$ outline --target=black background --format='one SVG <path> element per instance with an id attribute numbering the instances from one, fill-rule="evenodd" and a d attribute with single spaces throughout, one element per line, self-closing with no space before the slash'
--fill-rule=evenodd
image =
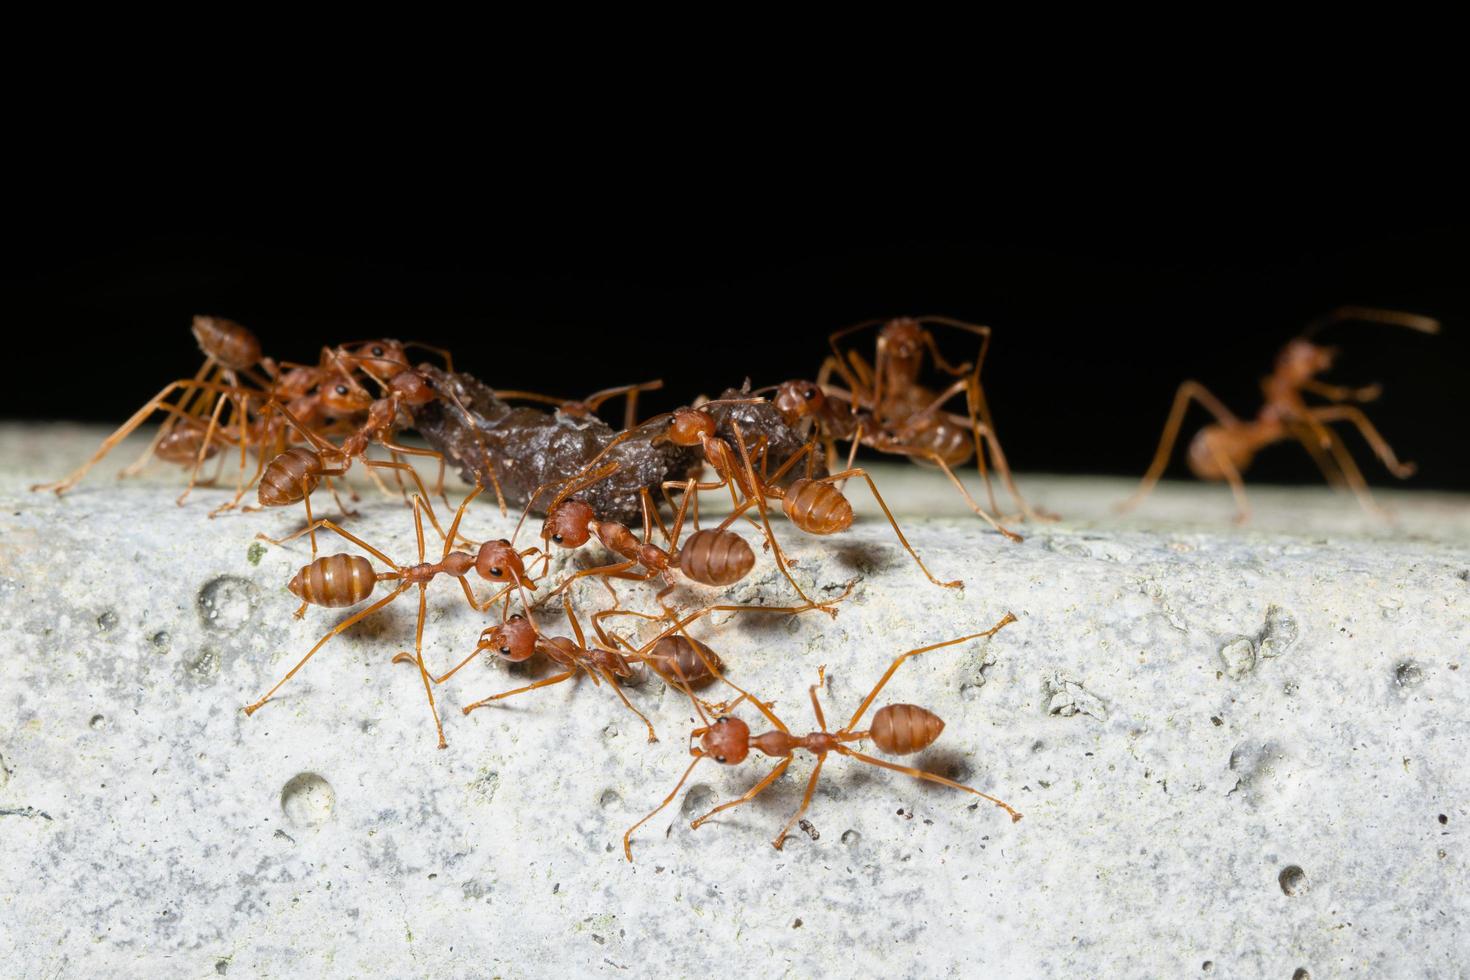
<path id="1" fill-rule="evenodd" d="M 1179 381 L 1196 377 L 1242 414 L 1259 407 L 1258 383 L 1280 346 L 1312 317 L 1344 303 L 1401 308 L 1440 317 L 1445 330 L 1435 338 L 1386 327 L 1351 326 L 1324 337 L 1345 349 L 1332 381 L 1386 386 L 1369 413 L 1402 456 L 1421 465 L 1413 486 L 1470 489 L 1463 424 L 1470 357 L 1470 227 L 1427 200 L 1361 199 L 1334 192 L 1304 207 L 1281 188 L 1271 200 L 1214 196 L 1205 185 L 1080 207 L 1003 188 L 974 188 L 962 195 L 847 192 L 825 195 L 819 208 L 790 186 L 773 195 L 695 180 L 667 186 L 536 187 L 462 197 L 453 190 L 396 197 L 390 207 L 364 191 L 320 209 L 307 191 L 268 207 L 237 200 L 223 213 L 210 199 L 155 208 L 147 193 L 115 186 L 102 206 L 36 203 L 31 220 L 8 233 L 0 293 L 13 361 L 3 411 L 7 417 L 119 421 L 170 379 L 191 374 L 200 360 L 187 328 L 193 312 L 216 313 L 247 324 L 278 359 L 312 361 L 322 344 L 380 335 L 452 347 L 458 365 L 493 384 L 571 397 L 614 384 L 663 377 L 668 389 L 645 402 L 651 412 L 751 378 L 757 386 L 816 374 L 831 331 L 864 318 L 936 312 L 991 325 L 997 331 L 983 380 L 1011 461 L 1021 471 L 1142 474 Z M 1300 448 L 1284 445 L 1261 456 L 1249 479 L 1316 483 L 1316 471 Z M 1372 483 L 1394 484 L 1352 434 L 1348 438 Z M 953 360 L 973 353 L 967 337 L 944 338 Z M 228 188 L 204 188 L 199 194 L 229 198 Z"/>

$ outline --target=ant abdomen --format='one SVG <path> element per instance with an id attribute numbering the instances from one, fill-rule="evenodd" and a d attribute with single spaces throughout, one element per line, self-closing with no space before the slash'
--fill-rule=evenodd
<path id="1" fill-rule="evenodd" d="M 742 579 L 754 567 L 755 557 L 748 543 L 735 532 L 723 529 L 703 529 L 691 535 L 680 550 L 679 563 L 680 570 L 691 579 L 702 584 L 714 586 L 728 586 Z"/>
<path id="2" fill-rule="evenodd" d="M 154 451 L 154 455 L 167 462 L 183 465 L 191 464 L 200 458 L 200 451 L 204 441 L 204 433 L 195 428 L 180 428 L 169 433 L 160 440 Z M 212 442 L 204 450 L 203 459 L 213 458 L 218 452 L 218 445 Z"/>
<path id="3" fill-rule="evenodd" d="M 301 447 L 294 447 L 279 454 L 271 460 L 260 480 L 258 491 L 258 500 L 263 506 L 276 507 L 300 502 L 317 487 L 324 464 L 317 452 Z"/>
<path id="4" fill-rule="evenodd" d="M 1191 471 L 1197 478 L 1208 481 L 1219 481 L 1227 479 L 1228 472 L 1221 462 L 1222 457 L 1238 472 L 1246 470 L 1253 460 L 1257 447 L 1217 425 L 1207 425 L 1198 431 L 1190 442 L 1185 458 Z"/>
<path id="5" fill-rule="evenodd" d="M 377 582 L 377 576 L 370 562 L 363 557 L 346 553 L 321 557 L 303 567 L 294 575 L 288 585 L 290 591 L 305 602 L 315 605 L 332 608 L 352 606 L 361 602 L 372 594 Z"/>
<path id="6" fill-rule="evenodd" d="M 806 533 L 821 535 L 837 533 L 848 529 L 853 521 L 853 513 L 851 505 L 842 492 L 832 485 L 807 479 L 800 479 L 793 482 L 787 490 L 782 501 L 782 507 L 788 519 Z"/>
<path id="7" fill-rule="evenodd" d="M 928 747 L 937 739 L 945 727 L 945 723 L 938 716 L 924 708 L 908 704 L 886 705 L 875 713 L 871 726 L 870 737 L 877 747 L 886 753 L 897 755 L 911 754 Z"/>
<path id="8" fill-rule="evenodd" d="M 193 320 L 192 331 L 202 350 L 230 369 L 244 371 L 257 365 L 263 356 L 259 341 L 249 329 L 233 321 L 219 317 L 196 315 Z"/>
<path id="9" fill-rule="evenodd" d="M 647 663 L 666 681 L 677 684 L 681 681 L 691 688 L 703 687 L 714 681 L 717 675 L 710 670 L 711 665 L 717 671 L 723 670 L 723 662 L 713 650 L 696 640 L 692 640 L 681 635 L 669 635 L 659 640 L 647 657 Z"/>
<path id="10" fill-rule="evenodd" d="M 974 447 L 972 433 L 967 429 L 943 419 L 936 419 L 913 432 L 905 441 L 915 448 L 932 451 L 949 466 L 959 466 L 968 462 L 973 457 Z M 914 461 L 924 465 L 928 462 L 921 456 L 913 456 Z"/>

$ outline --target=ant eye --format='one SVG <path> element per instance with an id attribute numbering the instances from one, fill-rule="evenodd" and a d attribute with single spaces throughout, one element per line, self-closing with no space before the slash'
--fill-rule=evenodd
<path id="1" fill-rule="evenodd" d="M 551 539 L 558 544 L 562 542 L 563 538 L 562 534 L 554 534 Z"/>
<path id="2" fill-rule="evenodd" d="M 512 652 L 510 646 L 503 646 L 499 648 L 499 653 L 508 657 Z"/>
<path id="3" fill-rule="evenodd" d="M 507 539 L 500 539 L 494 543 L 509 547 L 510 543 Z"/>
<path id="4" fill-rule="evenodd" d="M 728 722 L 728 717 L 722 716 L 716 719 L 716 724 L 723 724 Z"/>
<path id="5" fill-rule="evenodd" d="M 384 349 L 380 346 L 375 346 L 371 349 L 371 353 L 375 356 L 382 356 L 384 353 Z"/>
<path id="6" fill-rule="evenodd" d="M 815 389 L 807 389 L 804 393 L 804 397 L 809 400 L 814 399 L 817 393 Z"/>
<path id="7" fill-rule="evenodd" d="M 347 395 L 349 391 L 348 387 L 344 385 L 338 385 L 335 389 L 336 394 L 343 396 Z"/>
<path id="8" fill-rule="evenodd" d="M 499 567 L 495 567 L 490 570 L 493 577 L 499 577 L 503 575 L 503 569 Z"/>
<path id="9" fill-rule="evenodd" d="M 511 615 L 510 620 L 519 620 L 524 618 L 522 614 L 518 613 Z"/>
<path id="10" fill-rule="evenodd" d="M 722 764 L 726 762 L 726 758 L 723 756 L 716 756 L 715 761 Z"/>

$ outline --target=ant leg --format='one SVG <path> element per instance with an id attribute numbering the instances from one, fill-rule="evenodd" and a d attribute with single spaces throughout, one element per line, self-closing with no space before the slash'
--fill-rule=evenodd
<path id="1" fill-rule="evenodd" d="M 1135 493 L 1115 508 L 1118 512 L 1125 512 L 1135 507 L 1147 497 L 1159 480 L 1166 467 L 1190 401 L 1196 399 L 1223 427 L 1230 428 L 1240 425 L 1239 420 L 1211 393 L 1196 381 L 1188 380 L 1181 384 L 1177 392 L 1153 460 Z"/>
<path id="2" fill-rule="evenodd" d="M 623 843 L 626 860 L 631 863 L 633 859 L 631 851 L 631 836 L 641 826 L 656 815 L 673 800 L 703 756 L 697 755 L 683 774 L 674 788 L 663 801 L 660 805 L 629 828 L 624 834 Z"/>
<path id="3" fill-rule="evenodd" d="M 182 506 L 190 494 L 198 481 L 199 472 L 203 464 L 208 457 L 208 452 L 219 424 L 219 418 L 228 399 L 222 396 L 215 398 L 215 404 L 191 469 L 188 483 L 183 491 L 176 499 L 176 505 Z"/>
<path id="4" fill-rule="evenodd" d="M 996 431 L 995 424 L 978 378 L 978 363 L 974 373 L 968 380 L 966 391 L 969 414 L 966 421 L 976 436 L 977 467 L 986 483 L 988 493 L 990 482 L 980 452 L 979 438 L 982 432 L 994 463 L 995 469 L 1007 491 L 1025 519 L 1044 521 L 1056 521 L 1057 515 L 1034 508 L 1028 503 L 1017 488 Z M 991 495 L 992 506 L 997 508 Z"/>
<path id="5" fill-rule="evenodd" d="M 157 447 L 173 430 L 179 419 L 191 419 L 198 416 L 197 410 L 191 409 L 196 397 L 202 393 L 197 390 L 186 393 L 175 407 L 178 414 L 164 422 L 146 448 L 135 461 L 122 469 L 118 475 L 119 480 L 136 476 L 152 458 Z M 211 354 L 201 366 L 191 381 L 196 384 L 213 382 L 219 366 Z"/>
<path id="6" fill-rule="evenodd" d="M 436 685 L 442 684 L 476 658 L 480 651 L 478 647 L 457 665 L 442 676 L 435 678 L 431 677 L 432 682 Z M 414 658 L 406 651 L 396 653 L 392 661 L 396 664 L 401 663 L 415 663 Z"/>
<path id="7" fill-rule="evenodd" d="M 328 519 L 321 519 L 290 535 L 278 540 L 269 538 L 263 534 L 258 534 L 257 538 L 278 545 L 284 544 L 311 531 L 322 528 L 332 531 L 352 543 L 372 554 L 395 571 L 401 573 L 402 568 L 380 551 Z"/>
<path id="8" fill-rule="evenodd" d="M 364 466 L 370 469 L 388 469 L 393 471 L 397 480 L 399 471 L 407 471 L 418 490 L 431 523 L 437 533 L 448 542 L 449 540 L 440 524 L 430 501 L 430 497 L 417 471 L 409 463 L 396 461 L 392 462 L 364 459 Z M 406 487 L 403 494 L 407 500 Z M 398 484 L 403 487 L 401 479 Z M 473 499 L 473 495 L 465 501 Z"/>
<path id="9" fill-rule="evenodd" d="M 749 802 L 765 790 L 782 776 L 792 762 L 792 756 L 788 755 L 779 762 L 770 773 L 741 796 L 734 800 L 718 805 L 703 815 L 691 821 L 690 825 L 691 829 L 697 829 L 718 813 Z"/>
<path id="10" fill-rule="evenodd" d="M 800 806 L 773 841 L 773 846 L 778 850 L 782 850 L 786 839 L 791 829 L 808 809 L 826 757 L 826 753 L 820 753 L 810 777 L 807 788 Z"/>
<path id="11" fill-rule="evenodd" d="M 1336 433 L 1324 427 L 1320 430 L 1327 439 L 1327 446 L 1359 503 L 1365 511 L 1378 517 L 1387 519 L 1389 514 L 1376 504 L 1361 472 L 1348 450 Z"/>
<path id="12" fill-rule="evenodd" d="M 490 704 L 495 701 L 501 700 L 537 689 L 558 684 L 577 676 L 579 672 L 576 668 L 541 680 L 529 685 L 485 698 L 464 707 L 461 712 L 466 715 L 472 711 Z"/>
<path id="13" fill-rule="evenodd" d="M 443 487 L 444 468 L 444 456 L 436 451 L 404 446 L 383 438 L 380 443 L 392 453 L 398 454 L 423 456 L 435 459 L 438 464 L 438 475 L 436 481 L 436 495 L 441 496 L 447 509 L 449 505 Z M 428 500 L 428 494 L 424 495 Z"/>
<path id="14" fill-rule="evenodd" d="M 1292 425 L 1288 423 L 1287 427 L 1293 436 L 1308 453 L 1331 487 L 1340 488 L 1347 486 L 1342 474 L 1329 455 L 1324 452 L 1320 439 L 1312 428 L 1306 425 Z"/>
<path id="15" fill-rule="evenodd" d="M 754 492 L 754 497 L 766 538 L 772 548 L 777 567 L 803 601 L 835 618 L 837 610 L 828 604 L 815 602 L 804 592 L 789 572 L 788 563 L 770 524 L 765 495 L 762 488 L 756 481 L 752 464 L 740 427 L 731 421 L 743 468 Z M 806 451 L 814 447 L 815 443 L 806 443 L 802 450 Z M 736 500 L 736 511 L 741 510 L 740 504 Z M 731 480 L 732 496 L 734 492 L 734 484 Z"/>
<path id="16" fill-rule="evenodd" d="M 1345 420 L 1355 425 L 1374 452 L 1391 474 L 1400 479 L 1406 479 L 1414 474 L 1416 467 L 1413 463 L 1401 463 L 1391 448 L 1361 409 L 1347 404 L 1311 410 L 1308 414 L 1317 422 L 1327 422 Z"/>
<path id="17" fill-rule="evenodd" d="M 156 411 L 166 406 L 166 399 L 176 391 L 210 391 L 218 393 L 225 390 L 224 386 L 187 380 L 177 380 L 165 386 L 162 390 L 139 409 L 104 441 L 95 453 L 81 466 L 62 480 L 51 483 L 31 485 L 32 492 L 50 490 L 60 495 L 64 493 L 77 483 L 85 474 Z"/>
<path id="18" fill-rule="evenodd" d="M 912 657 L 938 649 L 955 645 L 976 639 L 990 637 L 1011 623 L 1016 621 L 1016 617 L 1008 611 L 997 623 L 985 631 L 928 645 L 908 651 L 898 656 L 891 664 L 863 701 L 849 722 L 839 733 L 849 733 L 853 731 L 861 719 L 883 688 L 905 661 Z"/>
<path id="19" fill-rule="evenodd" d="M 298 672 L 325 643 L 358 622 L 392 602 L 406 591 L 408 584 L 402 584 L 396 590 L 377 602 L 340 623 L 321 638 L 295 666 L 262 697 L 257 701 L 243 709 L 247 716 L 251 715 L 272 698 L 277 691 Z"/>
<path id="20" fill-rule="evenodd" d="M 867 484 L 902 545 L 915 561 L 919 568 L 933 584 L 946 588 L 963 588 L 963 580 L 957 580 L 942 582 L 932 575 L 905 536 L 888 506 L 882 497 L 870 475 L 864 469 L 855 469 L 828 476 L 817 482 L 830 482 L 851 477 L 861 477 Z"/>
<path id="21" fill-rule="evenodd" d="M 424 663 L 422 651 L 422 636 L 426 612 L 426 599 L 427 583 L 419 582 L 420 594 L 413 660 L 417 667 L 423 682 L 429 706 L 438 734 L 438 746 L 441 750 L 447 747 L 440 718 L 437 711 L 430 681 L 430 675 Z"/>
<path id="22" fill-rule="evenodd" d="M 825 664 L 819 667 L 819 680 L 817 684 L 809 687 L 809 693 L 815 716 L 819 725 L 819 730 L 825 733 L 827 729 L 824 715 L 817 692 L 825 683 Z"/>
<path id="23" fill-rule="evenodd" d="M 937 452 L 921 448 L 896 445 L 888 447 L 887 451 L 904 455 L 921 457 L 933 464 L 942 471 L 957 489 L 971 510 L 1009 540 L 1019 543 L 1024 540 L 1022 536 L 1006 528 L 976 503 L 952 469 Z"/>
<path id="24" fill-rule="evenodd" d="M 1376 401 L 1382 394 L 1382 385 L 1375 383 L 1359 388 L 1331 385 L 1315 381 L 1309 381 L 1302 384 L 1304 390 L 1336 402 L 1348 401 L 1365 402 Z"/>
<path id="25" fill-rule="evenodd" d="M 1251 512 L 1242 477 L 1239 470 L 1231 459 L 1215 445 L 1214 441 L 1206 437 L 1205 442 L 1219 470 L 1225 477 L 1237 505 L 1237 513 L 1234 519 L 1235 524 L 1245 524 L 1250 520 Z"/>
<path id="26" fill-rule="evenodd" d="M 858 752 L 843 745 L 837 745 L 834 750 L 841 754 L 863 762 L 974 794 L 994 804 L 1007 812 L 1013 822 L 1019 821 L 1023 816 L 1005 802 L 975 789 L 930 772 L 911 767 L 899 765 Z"/>
<path id="27" fill-rule="evenodd" d="M 608 682 L 616 694 L 626 707 L 636 715 L 646 725 L 648 732 L 648 743 L 654 743 L 658 741 L 654 728 L 645 715 L 634 706 L 622 690 L 615 676 L 604 668 L 599 668 L 599 671 Z"/>
<path id="28" fill-rule="evenodd" d="M 333 497 L 334 502 L 343 516 L 350 517 L 355 517 L 359 516 L 357 511 L 352 510 L 341 498 L 337 490 L 335 483 L 333 483 L 331 477 L 324 477 L 324 481 Z"/>

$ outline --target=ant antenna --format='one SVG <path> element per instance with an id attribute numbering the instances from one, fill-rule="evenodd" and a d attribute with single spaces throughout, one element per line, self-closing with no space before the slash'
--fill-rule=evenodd
<path id="1" fill-rule="evenodd" d="M 1329 313 L 1310 322 L 1301 335 L 1305 339 L 1309 339 L 1328 327 L 1347 322 L 1357 321 L 1402 327 L 1428 334 L 1437 334 L 1440 329 L 1440 322 L 1433 318 L 1402 311 L 1349 305 L 1340 307 Z"/>

